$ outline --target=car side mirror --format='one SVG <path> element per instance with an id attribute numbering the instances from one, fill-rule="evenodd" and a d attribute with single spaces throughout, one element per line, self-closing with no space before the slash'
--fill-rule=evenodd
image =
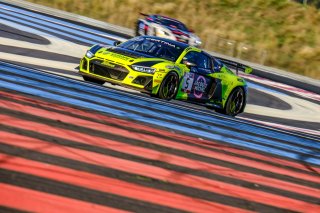
<path id="1" fill-rule="evenodd" d="M 120 41 L 114 41 L 113 46 L 117 46 L 123 42 Z"/>
<path id="2" fill-rule="evenodd" d="M 254 70 L 250 67 L 246 67 L 244 72 L 247 74 L 249 74 Z"/>
<path id="3" fill-rule="evenodd" d="M 183 60 L 183 64 L 184 64 L 188 67 L 195 67 L 196 65 L 196 64 L 191 62 L 187 60 Z"/>

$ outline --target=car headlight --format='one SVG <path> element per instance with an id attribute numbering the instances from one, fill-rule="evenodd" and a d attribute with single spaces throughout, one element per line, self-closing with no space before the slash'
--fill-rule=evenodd
<path id="1" fill-rule="evenodd" d="M 94 57 L 94 53 L 92 53 L 89 49 L 86 53 L 86 57 L 90 58 Z"/>
<path id="2" fill-rule="evenodd" d="M 152 74 L 154 73 L 156 69 L 154 68 L 142 66 L 132 65 L 133 70 L 146 73 Z"/>
<path id="3" fill-rule="evenodd" d="M 170 34 L 164 29 L 160 28 L 156 28 L 156 36 L 160 36 L 158 37 L 165 36 L 169 36 Z"/>
<path id="4" fill-rule="evenodd" d="M 195 44 L 197 45 L 201 45 L 203 43 L 199 40 L 195 40 Z"/>

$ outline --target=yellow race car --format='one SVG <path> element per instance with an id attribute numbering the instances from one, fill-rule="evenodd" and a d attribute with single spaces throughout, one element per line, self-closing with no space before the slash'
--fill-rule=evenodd
<path id="1" fill-rule="evenodd" d="M 247 91 L 247 86 L 245 80 L 238 76 L 219 60 L 207 53 L 197 48 L 187 44 L 167 39 L 150 36 L 139 36 L 120 44 L 117 42 L 112 46 L 95 45 L 90 48 L 80 62 L 79 71 L 84 80 L 101 84 L 107 82 L 137 89 L 166 100 L 175 99 L 199 103 L 214 108 L 223 113 L 234 116 L 243 111 L 246 105 Z M 236 66 L 243 69 L 247 72 L 251 71 L 251 68 L 236 63 Z"/>

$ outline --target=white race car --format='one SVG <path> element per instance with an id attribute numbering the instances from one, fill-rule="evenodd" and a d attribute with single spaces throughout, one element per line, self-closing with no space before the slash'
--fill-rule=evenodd
<path id="1" fill-rule="evenodd" d="M 175 19 L 174 19 L 159 15 L 150 15 L 139 13 L 145 17 L 144 19 L 138 19 L 136 26 L 136 36 L 147 35 L 160 37 L 169 39 L 181 42 L 186 43 L 193 46 L 200 47 L 202 43 L 199 37 L 194 34 L 192 30 L 190 30 L 181 22 Z"/>

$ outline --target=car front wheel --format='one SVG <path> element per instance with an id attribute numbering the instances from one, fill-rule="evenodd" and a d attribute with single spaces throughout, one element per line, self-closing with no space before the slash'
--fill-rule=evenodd
<path id="1" fill-rule="evenodd" d="M 160 87 L 158 94 L 159 98 L 167 100 L 171 100 L 171 99 L 175 98 L 176 93 L 177 93 L 179 81 L 179 77 L 177 73 L 173 72 L 171 72 L 167 74 Z"/>

